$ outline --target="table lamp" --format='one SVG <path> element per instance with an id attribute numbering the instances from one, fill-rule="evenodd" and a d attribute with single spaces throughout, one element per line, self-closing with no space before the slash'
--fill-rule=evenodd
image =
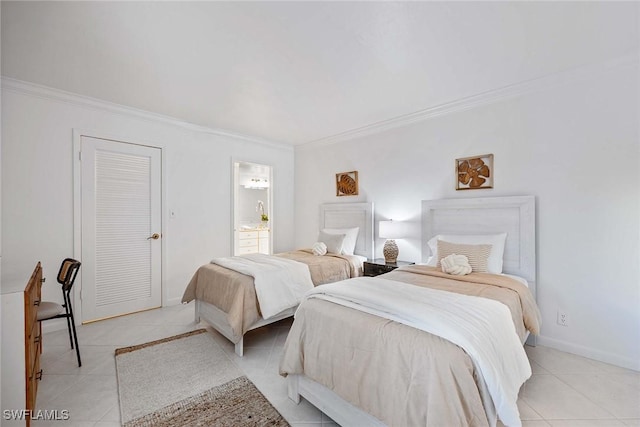
<path id="1" fill-rule="evenodd" d="M 387 239 L 383 248 L 385 263 L 396 263 L 399 252 L 398 247 L 394 239 L 398 239 L 406 237 L 406 229 L 400 221 L 387 220 L 389 221 L 379 221 L 379 237 Z"/>

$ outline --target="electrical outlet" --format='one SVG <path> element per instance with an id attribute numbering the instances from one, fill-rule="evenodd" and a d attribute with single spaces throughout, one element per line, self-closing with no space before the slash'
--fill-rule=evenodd
<path id="1" fill-rule="evenodd" d="M 557 313 L 557 323 L 562 326 L 568 326 L 568 317 L 565 311 L 559 309 Z"/>

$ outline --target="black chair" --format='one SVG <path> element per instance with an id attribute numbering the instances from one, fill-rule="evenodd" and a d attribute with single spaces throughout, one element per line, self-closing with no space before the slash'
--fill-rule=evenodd
<path id="1" fill-rule="evenodd" d="M 61 318 L 66 318 L 71 346 L 74 350 L 74 341 L 77 356 L 78 366 L 81 367 L 81 361 L 74 318 L 72 309 L 70 293 L 76 277 L 81 265 L 79 261 L 67 257 L 62 263 L 56 279 L 62 286 L 62 291 L 64 300 L 64 304 L 52 302 L 41 302 L 37 312 L 37 319 L 39 322 L 52 319 Z"/>

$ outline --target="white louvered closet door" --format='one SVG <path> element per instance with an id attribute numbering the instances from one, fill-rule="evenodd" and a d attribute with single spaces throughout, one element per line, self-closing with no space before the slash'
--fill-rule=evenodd
<path id="1" fill-rule="evenodd" d="M 157 307 L 161 305 L 161 150 L 156 148 L 82 136 L 81 142 L 82 254 L 81 306 L 83 323 Z"/>

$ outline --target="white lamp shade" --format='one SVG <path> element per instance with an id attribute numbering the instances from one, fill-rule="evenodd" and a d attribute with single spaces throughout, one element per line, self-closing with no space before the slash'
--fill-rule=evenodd
<path id="1" fill-rule="evenodd" d="M 379 221 L 379 237 L 389 239 L 399 239 L 403 238 L 408 237 L 408 229 L 407 224 L 399 221 L 394 221 L 391 220 L 387 221 Z"/>

